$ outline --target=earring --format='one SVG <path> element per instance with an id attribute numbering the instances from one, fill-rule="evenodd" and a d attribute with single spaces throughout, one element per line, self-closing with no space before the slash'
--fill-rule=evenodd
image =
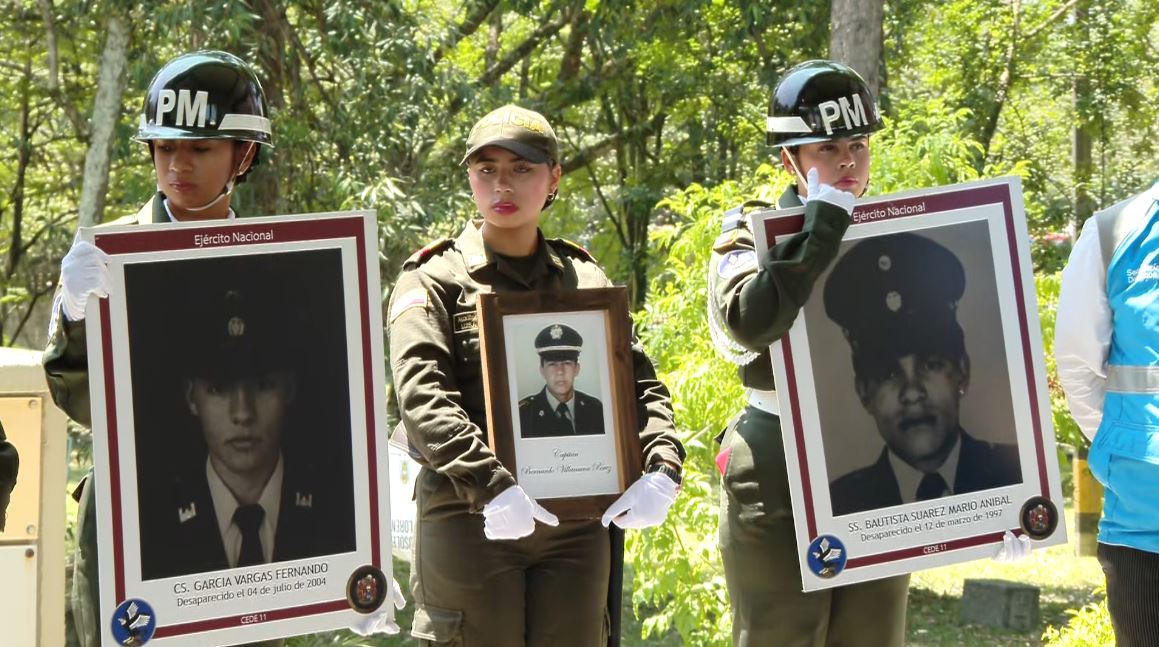
<path id="1" fill-rule="evenodd" d="M 546 202 L 544 206 L 546 207 L 551 205 L 557 199 L 558 195 L 558 188 L 552 192 L 547 198 Z"/>

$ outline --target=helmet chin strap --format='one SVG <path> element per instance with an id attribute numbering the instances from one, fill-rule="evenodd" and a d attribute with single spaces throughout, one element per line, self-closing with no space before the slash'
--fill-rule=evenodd
<path id="1" fill-rule="evenodd" d="M 798 164 L 794 153 L 790 150 L 786 150 L 787 155 L 797 180 L 798 188 L 803 187 L 807 187 L 807 181 Z"/>
<path id="2" fill-rule="evenodd" d="M 236 185 L 236 180 L 241 172 L 241 167 L 245 160 L 256 145 L 256 143 L 251 141 L 248 148 L 227 182 L 218 196 L 205 205 L 198 207 L 189 207 L 183 208 L 183 211 L 196 213 L 204 211 L 211 208 L 224 199 L 228 199 L 231 196 Z"/>

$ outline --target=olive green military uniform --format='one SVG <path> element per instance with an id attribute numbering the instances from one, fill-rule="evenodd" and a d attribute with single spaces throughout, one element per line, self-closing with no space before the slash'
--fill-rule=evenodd
<path id="1" fill-rule="evenodd" d="M 91 427 L 86 331 L 85 321 L 74 322 L 66 319 L 60 306 L 59 291 L 54 304 L 48 342 L 42 358 L 50 391 L 54 401 L 72 420 L 86 427 Z M 101 643 L 101 628 L 107 624 L 100 616 L 97 530 L 94 505 L 93 473 L 91 468 L 74 494 L 79 503 L 77 519 L 72 588 L 70 598 L 76 636 L 81 647 L 98 647 Z M 162 195 L 158 193 L 134 215 L 124 217 L 107 224 L 121 225 L 171 222 Z M 258 644 L 280 645 L 281 641 Z"/>
<path id="2" fill-rule="evenodd" d="M 388 312 L 391 364 L 406 434 L 423 467 L 416 482 L 418 517 L 412 585 L 416 608 L 412 635 L 429 644 L 511 647 L 525 644 L 593 647 L 605 644 L 609 569 L 609 533 L 598 520 L 562 521 L 557 528 L 539 524 L 530 536 L 514 541 L 491 541 L 484 538 L 482 508 L 495 496 L 516 482 L 487 446 L 483 378 L 475 313 L 477 295 L 494 291 L 557 291 L 610 286 L 610 282 L 585 250 L 565 241 L 540 238 L 534 257 L 514 260 L 495 253 L 485 245 L 476 223 L 469 223 L 457 239 L 434 242 L 407 260 L 392 295 Z M 685 454 L 674 434 L 670 397 L 638 343 L 632 345 L 643 467 L 662 460 L 679 466 Z"/>
<path id="3" fill-rule="evenodd" d="M 903 644 L 908 575 L 809 593 L 803 593 L 779 416 L 750 404 L 731 422 L 722 437 L 722 467 L 724 482 L 721 499 L 720 540 L 733 617 L 733 642 L 739 646 L 886 646 Z M 715 243 L 709 267 L 710 314 L 717 344 L 738 362 L 745 387 L 766 391 L 775 388 L 768 346 L 787 332 L 809 295 L 817 278 L 834 259 L 850 219 L 843 209 L 816 200 L 806 207 L 803 231 L 777 243 L 765 260 L 757 261 L 753 237 L 740 219 L 732 220 Z M 777 202 L 782 209 L 801 205 L 795 187 L 789 187 Z"/>
<path id="4" fill-rule="evenodd" d="M 64 317 L 59 289 L 53 309 L 48 342 L 42 358 L 50 391 L 54 401 L 72 420 L 86 427 L 91 427 L 86 332 L 85 321 L 73 322 Z M 74 494 L 79 504 L 77 520 L 72 588 L 70 598 L 75 630 L 81 647 L 94 647 L 100 645 L 99 591 L 97 533 L 93 494 L 93 476 L 91 468 Z M 115 220 L 111 225 L 158 222 L 170 222 L 161 194 L 157 194 L 135 215 Z"/>

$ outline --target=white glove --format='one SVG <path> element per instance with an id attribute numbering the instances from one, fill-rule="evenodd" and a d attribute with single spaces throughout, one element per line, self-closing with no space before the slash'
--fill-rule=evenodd
<path id="1" fill-rule="evenodd" d="M 856 198 L 853 194 L 837 189 L 830 185 L 819 183 L 819 174 L 816 168 L 810 168 L 807 175 L 807 195 L 802 201 L 806 203 L 813 201 L 823 201 L 843 209 L 847 214 L 851 215 Z"/>
<path id="2" fill-rule="evenodd" d="M 388 619 L 386 611 L 378 611 L 362 618 L 350 626 L 351 631 L 361 636 L 369 636 L 373 634 L 380 634 L 395 635 L 400 633 L 400 629 L 397 623 L 392 619 Z M 391 579 L 391 588 L 388 594 L 388 601 L 392 602 L 396 610 L 402 610 L 407 604 L 397 580 Z"/>
<path id="3" fill-rule="evenodd" d="M 536 520 L 551 526 L 558 526 L 559 520 L 557 516 L 548 511 L 526 494 L 522 487 L 516 485 L 505 490 L 483 507 L 485 536 L 491 540 L 514 540 L 531 534 L 535 529 Z"/>
<path id="4" fill-rule="evenodd" d="M 664 521 L 670 508 L 676 497 L 678 486 L 672 479 L 662 473 L 647 473 L 630 486 L 607 510 L 601 520 L 603 525 L 607 526 L 614 520 L 617 526 L 625 529 L 634 528 L 645 528 L 658 525 Z"/>
<path id="5" fill-rule="evenodd" d="M 109 278 L 107 265 L 109 258 L 107 254 L 89 242 L 77 239 L 61 262 L 61 304 L 65 316 L 69 321 L 78 322 L 84 319 L 86 307 L 90 295 L 106 297 L 109 291 Z"/>
<path id="6" fill-rule="evenodd" d="M 992 559 L 996 562 L 1016 562 L 1024 559 L 1030 556 L 1031 552 L 1031 543 L 1029 539 L 1025 534 L 1016 536 L 1008 530 L 1004 533 L 1002 546 L 997 553 Z"/>

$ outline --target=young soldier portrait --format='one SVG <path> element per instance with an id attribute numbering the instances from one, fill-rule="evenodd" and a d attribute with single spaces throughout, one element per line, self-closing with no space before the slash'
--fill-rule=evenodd
<path id="1" fill-rule="evenodd" d="M 333 287 L 342 281 L 338 251 L 320 250 L 281 255 L 263 254 L 165 262 L 165 280 L 184 282 L 191 287 L 180 299 L 158 295 L 157 272 L 139 264 L 126 269 L 126 298 L 146 297 L 146 303 L 129 303 L 129 317 L 134 373 L 151 377 L 134 387 L 139 480 L 142 578 L 152 579 L 348 552 L 355 549 L 351 447 L 342 303 Z M 160 366 L 148 359 L 162 354 L 174 332 L 184 341 L 176 363 Z M 168 330 L 156 317 L 157 310 L 182 314 Z"/>
<path id="2" fill-rule="evenodd" d="M 911 233 L 896 233 L 858 241 L 836 262 L 824 286 L 823 299 L 826 313 L 842 330 L 852 352 L 853 382 L 860 402 L 873 421 L 885 445 L 875 462 L 833 479 L 829 485 L 834 516 L 1016 484 L 1022 481 L 1017 445 L 987 442 L 969 434 L 960 424 L 961 401 L 969 389 L 971 370 L 964 332 L 957 318 L 957 306 L 965 291 L 966 275 L 962 264 L 952 251 L 927 237 Z M 837 433 L 828 433 L 826 451 L 840 450 L 845 444 L 827 445 L 838 438 Z"/>
<path id="3" fill-rule="evenodd" d="M 520 431 L 522 437 L 527 438 L 604 434 L 603 406 L 599 399 L 575 389 L 575 381 L 581 369 L 579 358 L 582 350 L 583 338 L 575 329 L 565 324 L 556 323 L 546 327 L 536 335 L 534 344 L 539 358 L 539 371 L 546 383 L 539 392 L 521 399 L 519 403 Z"/>

